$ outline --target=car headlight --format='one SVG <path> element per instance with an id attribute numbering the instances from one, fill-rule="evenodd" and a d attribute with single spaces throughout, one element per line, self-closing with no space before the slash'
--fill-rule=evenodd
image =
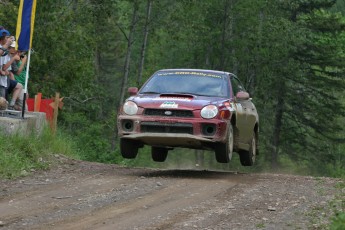
<path id="1" fill-rule="evenodd" d="M 126 114 L 131 115 L 135 115 L 137 113 L 138 109 L 138 108 L 137 104 L 132 101 L 127 101 L 123 106 L 123 110 Z"/>
<path id="2" fill-rule="evenodd" d="M 218 114 L 218 110 L 217 106 L 213 105 L 208 105 L 204 107 L 203 108 L 201 111 L 201 116 L 204 118 L 208 119 L 213 118 Z"/>

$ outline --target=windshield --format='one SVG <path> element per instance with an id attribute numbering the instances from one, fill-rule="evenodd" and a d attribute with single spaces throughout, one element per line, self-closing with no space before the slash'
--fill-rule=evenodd
<path id="1" fill-rule="evenodd" d="M 229 82 L 227 76 L 224 74 L 215 73 L 198 71 L 177 71 L 165 72 L 157 72 L 143 87 L 140 91 L 140 93 L 175 94 L 189 94 L 206 96 L 219 97 L 229 97 Z"/>

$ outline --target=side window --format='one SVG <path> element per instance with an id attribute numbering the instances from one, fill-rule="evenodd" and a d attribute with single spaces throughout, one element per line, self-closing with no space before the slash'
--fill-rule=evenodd
<path id="1" fill-rule="evenodd" d="M 231 77 L 231 81 L 233 92 L 234 96 L 235 95 L 239 92 L 242 91 L 246 91 L 242 84 L 241 83 L 237 78 L 238 77 L 233 76 Z"/>

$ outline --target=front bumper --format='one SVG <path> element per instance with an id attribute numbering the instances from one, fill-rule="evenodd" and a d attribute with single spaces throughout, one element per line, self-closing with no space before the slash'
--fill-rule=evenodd
<path id="1" fill-rule="evenodd" d="M 137 116 L 119 115 L 117 121 L 118 131 L 119 137 L 138 141 L 139 143 L 153 146 L 172 147 L 185 147 L 199 149 L 213 149 L 215 144 L 221 142 L 225 143 L 228 130 L 228 120 L 195 118 L 175 118 L 155 117 Z"/>

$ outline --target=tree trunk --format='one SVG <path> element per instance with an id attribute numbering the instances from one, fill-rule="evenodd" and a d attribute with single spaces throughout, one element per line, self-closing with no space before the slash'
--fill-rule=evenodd
<path id="1" fill-rule="evenodd" d="M 125 59 L 124 70 L 124 76 L 122 81 L 120 97 L 119 103 L 117 108 L 120 108 L 124 100 L 125 93 L 127 88 L 129 72 L 129 68 L 130 64 L 131 53 L 133 41 L 133 35 L 135 28 L 135 27 L 137 20 L 138 14 L 137 16 L 138 8 L 138 4 L 135 0 L 134 5 L 132 19 L 131 26 L 130 24 L 130 29 L 127 41 L 127 51 Z"/>
<path id="2" fill-rule="evenodd" d="M 231 14 L 230 12 L 229 27 L 228 29 L 229 33 L 229 37 L 228 39 L 231 45 L 230 50 L 229 48 L 229 53 L 231 53 L 232 65 L 231 72 L 235 74 L 239 73 L 238 72 L 238 62 L 236 56 L 236 50 L 234 45 L 234 37 L 235 37 L 234 33 L 234 29 L 235 23 L 234 14 Z M 233 11 L 233 6 L 236 2 L 234 1 L 232 2 L 231 3 L 231 11 Z"/>
<path id="3" fill-rule="evenodd" d="M 97 46 L 95 53 L 95 62 L 94 60 L 95 65 L 94 63 L 95 69 L 95 73 L 94 78 L 96 79 L 93 79 L 97 82 L 99 81 L 100 73 L 100 51 Z"/>
<path id="4" fill-rule="evenodd" d="M 133 35 L 135 27 L 137 20 L 138 5 L 137 1 L 135 1 L 133 11 L 132 20 L 129 33 L 127 40 L 127 53 L 125 58 L 124 71 L 124 76 L 122 80 L 121 90 L 120 95 L 120 99 L 117 106 L 117 111 L 118 111 L 124 100 L 124 98 L 128 82 L 129 70 L 130 61 L 132 45 L 133 43 Z M 114 151 L 115 149 L 115 144 L 117 137 L 117 126 L 115 122 L 113 134 L 113 138 L 111 144 L 111 150 Z"/>
<path id="5" fill-rule="evenodd" d="M 223 23 L 222 33 L 221 44 L 221 51 L 225 51 L 226 44 L 227 40 L 227 30 L 229 23 L 229 9 L 232 8 L 232 1 L 230 0 L 226 0 L 224 6 Z M 224 70 L 225 66 L 225 62 L 226 56 L 225 57 L 226 52 L 221 52 L 220 63 L 220 70 Z M 232 31 L 232 28 L 231 29 Z"/>
<path id="6" fill-rule="evenodd" d="M 286 87 L 284 82 L 280 82 L 278 87 L 277 90 L 278 93 L 277 98 L 277 103 L 275 109 L 274 127 L 273 130 L 272 142 L 271 161 L 271 169 L 276 170 L 278 166 L 278 156 L 280 140 L 280 134 L 282 126 L 282 119 L 284 111 L 284 103 L 285 91 L 286 91 L 285 87 Z"/>
<path id="7" fill-rule="evenodd" d="M 147 9 L 145 26 L 144 31 L 144 38 L 141 51 L 141 58 L 139 68 L 139 73 L 137 83 L 138 88 L 141 85 L 142 81 L 142 75 L 144 64 L 146 47 L 147 45 L 147 41 L 149 30 L 150 17 L 151 13 L 152 4 L 152 0 L 148 0 L 147 3 Z"/>

